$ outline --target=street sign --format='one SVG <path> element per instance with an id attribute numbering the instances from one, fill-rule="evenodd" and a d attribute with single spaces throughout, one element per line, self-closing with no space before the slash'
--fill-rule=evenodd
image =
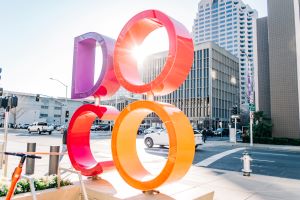
<path id="1" fill-rule="evenodd" d="M 249 106 L 249 110 L 254 112 L 256 110 L 255 105 L 256 104 L 251 104 L 250 102 Z"/>

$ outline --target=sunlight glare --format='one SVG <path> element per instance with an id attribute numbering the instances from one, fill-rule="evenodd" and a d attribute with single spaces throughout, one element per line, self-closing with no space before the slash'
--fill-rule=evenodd
<path id="1" fill-rule="evenodd" d="M 134 46 L 132 49 L 132 54 L 135 59 L 136 60 L 138 65 L 142 64 L 146 55 L 143 53 L 145 52 L 143 48 L 141 47 L 143 46 Z"/>

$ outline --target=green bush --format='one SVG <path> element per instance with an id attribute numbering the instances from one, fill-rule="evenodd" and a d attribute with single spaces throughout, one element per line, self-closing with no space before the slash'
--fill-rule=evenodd
<path id="1" fill-rule="evenodd" d="M 8 191 L 8 189 L 6 185 L 0 185 L 0 198 L 2 196 L 6 196 L 6 195 Z"/>
<path id="2" fill-rule="evenodd" d="M 268 144 L 283 145 L 287 145 L 300 146 L 300 140 L 298 139 L 285 138 L 281 138 L 263 137 L 254 137 L 253 140 L 254 143 L 261 144 Z M 249 143 L 250 141 L 250 137 L 248 136 L 246 136 L 244 141 L 245 143 Z"/>
<path id="3" fill-rule="evenodd" d="M 36 191 L 41 190 L 42 190 L 59 187 L 58 186 L 57 181 L 57 176 L 55 175 L 50 175 L 52 176 L 47 176 L 37 179 L 34 180 L 34 186 Z M 30 185 L 29 180 L 25 179 L 21 179 L 17 184 L 14 194 L 18 194 L 23 193 L 30 192 Z M 2 196 L 6 196 L 7 192 L 8 192 L 8 186 L 6 185 L 0 185 L 0 197 Z M 65 186 L 72 185 L 72 184 L 73 183 L 68 180 L 61 180 L 60 184 L 61 186 Z"/>

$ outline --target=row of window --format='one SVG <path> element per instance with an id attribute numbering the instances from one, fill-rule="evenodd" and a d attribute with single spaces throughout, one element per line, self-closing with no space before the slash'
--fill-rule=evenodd
<path id="1" fill-rule="evenodd" d="M 41 105 L 41 109 L 49 109 L 49 106 Z M 61 107 L 54 107 L 54 110 L 61 110 L 63 108 Z"/>
<path id="2" fill-rule="evenodd" d="M 45 114 L 41 113 L 40 116 L 40 118 L 44 118 L 48 117 L 48 114 Z M 60 118 L 61 116 L 62 115 L 54 114 L 54 118 Z"/>

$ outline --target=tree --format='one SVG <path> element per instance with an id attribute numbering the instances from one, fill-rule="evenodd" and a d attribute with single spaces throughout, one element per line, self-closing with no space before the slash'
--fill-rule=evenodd
<path id="1" fill-rule="evenodd" d="M 272 135 L 272 128 L 273 126 L 271 118 L 267 117 L 264 113 L 263 111 L 256 111 L 258 112 L 254 112 L 253 129 L 253 133 L 255 137 L 271 137 Z"/>

